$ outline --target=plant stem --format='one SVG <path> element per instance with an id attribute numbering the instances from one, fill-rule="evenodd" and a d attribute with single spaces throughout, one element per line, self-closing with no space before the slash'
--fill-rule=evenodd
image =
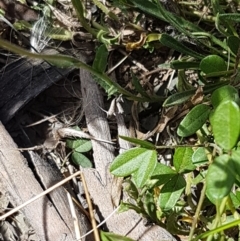
<path id="1" fill-rule="evenodd" d="M 83 27 L 91 34 L 95 37 L 97 36 L 97 31 L 94 29 L 90 27 L 90 26 L 87 22 L 84 17 L 84 7 L 83 9 L 82 1 L 78 0 L 72 0 L 72 4 L 73 4 L 75 10 L 76 10 L 78 18 Z"/>
<path id="2" fill-rule="evenodd" d="M 187 202 L 189 206 L 190 206 L 192 210 L 195 210 L 195 206 L 192 200 L 191 186 L 192 184 L 192 172 L 188 173 L 186 175 L 186 186 L 185 191 L 187 198 Z"/>
<path id="3" fill-rule="evenodd" d="M 104 73 L 99 72 L 90 66 L 79 60 L 75 58 L 69 56 L 61 55 L 48 55 L 32 53 L 25 50 L 4 40 L 0 39 L 0 45 L 1 47 L 10 51 L 18 54 L 22 56 L 26 56 L 30 58 L 33 58 L 42 59 L 49 62 L 49 63 L 57 66 L 61 68 L 68 68 L 72 67 L 79 68 L 83 68 L 85 69 L 94 75 L 102 79 L 108 84 L 115 87 L 119 93 L 124 95 L 129 99 L 142 102 L 162 102 L 166 99 L 163 97 L 155 97 L 151 98 L 141 97 L 136 96 L 130 92 L 121 87 L 119 84 L 113 81 Z"/>
<path id="4" fill-rule="evenodd" d="M 193 220 L 192 226 L 190 231 L 189 238 L 188 240 L 191 241 L 193 237 L 197 223 L 201 209 L 205 196 L 206 188 L 206 182 L 204 182 L 203 189 L 202 189 L 200 198 L 198 204 Z"/>
<path id="5" fill-rule="evenodd" d="M 178 145 L 164 146 L 166 145 L 162 146 L 157 146 L 154 148 L 159 149 L 175 149 L 181 147 L 206 147 L 206 145 L 205 144 L 201 144 L 199 145 Z"/>
<path id="6" fill-rule="evenodd" d="M 203 12 L 195 11 L 190 12 L 185 10 L 182 10 L 183 13 L 190 16 L 196 17 L 196 16 L 200 18 L 201 19 L 205 20 L 209 22 L 215 22 L 216 18 L 217 17 L 212 16 L 208 16 L 204 15 L 204 14 Z"/>

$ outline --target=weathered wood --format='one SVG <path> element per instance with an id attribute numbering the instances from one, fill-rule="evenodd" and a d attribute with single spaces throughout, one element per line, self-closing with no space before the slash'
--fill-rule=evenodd
<path id="1" fill-rule="evenodd" d="M 8 192 L 12 203 L 17 206 L 27 201 L 42 192 L 43 190 L 33 174 L 26 161 L 18 150 L 16 145 L 9 135 L 2 124 L 0 122 L 0 185 L 3 191 L 1 192 Z M 63 241 L 61 240 L 70 241 L 74 240 L 74 231 L 72 225 L 68 220 L 64 220 L 64 214 L 60 215 L 50 200 L 46 197 L 41 198 L 23 208 L 22 211 L 25 215 L 28 221 L 32 225 L 40 241 Z M 47 181 L 49 185 L 52 184 L 52 179 Z M 86 230 L 82 230 L 82 234 L 86 232 Z M 65 198 L 62 196 L 56 196 L 60 198 Z"/>
<path id="2" fill-rule="evenodd" d="M 63 176 L 53 159 L 50 156 L 46 159 L 41 158 L 38 154 L 33 151 L 29 151 L 30 157 L 39 180 L 45 190 L 56 184 L 62 180 L 63 180 Z M 73 194 L 71 186 L 67 182 L 65 185 L 58 188 L 49 193 L 50 200 L 66 225 L 72 232 L 74 231 L 73 220 L 70 210 L 66 192 L 69 192 L 73 198 L 77 199 L 75 195 Z M 78 219 L 81 233 L 82 236 L 90 230 L 91 228 L 89 221 L 85 215 L 81 213 L 78 207 L 75 207 L 76 214 Z M 94 236 L 89 235 L 86 239 L 88 241 L 92 241 Z"/>
<path id="3" fill-rule="evenodd" d="M 95 172 L 86 168 L 84 171 L 85 176 L 90 194 L 102 217 L 106 218 L 112 213 L 114 209 L 111 196 L 111 191 L 113 183 L 113 178 L 108 170 L 110 164 L 114 158 L 114 148 L 109 144 L 93 141 L 92 140 L 93 146 L 95 167 L 97 168 Z M 84 70 L 80 70 L 81 85 L 83 101 L 83 109 L 85 112 L 88 128 L 91 135 L 101 139 L 110 140 L 110 132 L 107 120 L 105 115 L 101 108 L 104 108 L 103 101 L 101 94 L 96 83 L 88 72 Z M 107 220 L 106 223 L 108 230 L 115 233 L 128 236 L 136 240 L 147 241 L 151 240 L 158 241 L 171 241 L 176 240 L 166 231 L 158 226 L 145 227 L 141 220 L 141 216 L 134 211 L 131 210 L 120 214 L 116 213 Z"/>
<path id="4" fill-rule="evenodd" d="M 0 120 L 5 124 L 21 109 L 31 100 L 40 94 L 44 90 L 61 79 L 66 77 L 73 69 L 71 68 L 67 68 L 63 69 L 57 68 L 42 60 L 21 58 L 4 67 L 0 73 Z M 49 49 L 44 51 L 45 54 L 50 54 L 54 55 L 58 54 L 57 50 Z M 81 53 L 70 49 L 68 54 L 73 54 L 79 57 Z"/>

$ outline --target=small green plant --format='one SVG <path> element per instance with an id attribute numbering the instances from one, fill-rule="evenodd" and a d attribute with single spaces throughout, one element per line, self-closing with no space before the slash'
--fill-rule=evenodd
<path id="1" fill-rule="evenodd" d="M 189 234 L 190 230 L 177 223 L 180 216 L 187 217 L 195 223 L 198 227 L 192 226 L 196 233 L 203 237 L 202 230 L 207 228 L 210 221 L 213 230 L 228 222 L 223 220 L 223 215 L 238 217 L 236 209 L 240 204 L 240 202 L 236 195 L 239 191 L 240 153 L 238 145 L 238 141 L 240 132 L 240 112 L 238 104 L 239 100 L 238 92 L 234 87 L 227 85 L 214 91 L 211 97 L 211 105 L 201 104 L 195 106 L 184 118 L 180 123 L 177 130 L 177 134 L 181 137 L 187 137 L 197 133 L 202 146 L 197 149 L 185 146 L 175 148 L 175 152 L 173 158 L 172 167 L 157 162 L 157 155 L 158 147 L 147 142 L 136 140 L 132 138 L 123 138 L 141 146 L 129 150 L 118 156 L 113 162 L 110 168 L 111 173 L 120 177 L 128 177 L 126 190 L 135 203 L 121 203 L 121 210 L 124 211 L 130 208 L 135 210 L 156 223 L 167 229 L 173 234 Z M 197 207 L 192 204 L 190 187 L 201 183 L 204 185 L 198 205 L 199 208 L 206 203 L 212 202 L 216 207 L 216 215 L 204 216 L 199 212 L 197 212 Z M 185 209 L 189 206 L 196 211 L 191 217 Z M 184 191 L 187 196 L 187 200 L 182 199 Z M 213 135 L 213 139 L 209 140 L 209 135 Z M 230 214 L 225 214 L 228 209 Z M 166 217 L 165 222 L 161 221 Z M 223 208 L 227 204 L 227 209 Z"/>
<path id="2" fill-rule="evenodd" d="M 66 147 L 70 149 L 72 149 L 71 158 L 72 162 L 75 164 L 85 168 L 92 168 L 92 163 L 83 153 L 90 151 L 92 148 L 91 142 L 90 140 L 82 139 L 72 140 L 68 139 L 66 142 Z"/>
<path id="3" fill-rule="evenodd" d="M 66 147 L 70 149 L 71 149 L 71 159 L 74 164 L 80 166 L 84 168 L 92 168 L 93 166 L 92 162 L 86 157 L 83 153 L 89 152 L 92 148 L 92 144 L 90 140 L 85 139 L 81 139 L 77 138 L 78 139 L 67 139 L 66 142 Z M 77 127 L 73 128 L 79 130 L 81 130 Z"/>

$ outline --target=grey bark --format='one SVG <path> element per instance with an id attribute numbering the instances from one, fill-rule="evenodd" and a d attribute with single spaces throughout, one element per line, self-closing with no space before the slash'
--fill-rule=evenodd
<path id="1" fill-rule="evenodd" d="M 18 150 L 16 145 L 9 135 L 2 124 L 0 124 L 0 185 L 2 193 L 9 193 L 10 199 L 14 206 L 17 206 L 27 201 L 33 197 L 43 192 L 43 190 L 33 174 L 26 161 Z M 58 211 L 48 197 L 41 198 L 23 208 L 22 211 L 25 216 L 34 229 L 40 241 L 70 241 L 74 240 L 74 236 L 73 222 L 69 216 L 69 211 L 68 204 L 63 200 L 67 198 L 56 190 L 51 196 L 51 198 L 59 198 L 57 207 L 61 207 Z M 55 171 L 51 172 L 49 169 L 45 169 L 45 178 L 47 185 L 51 185 L 57 181 L 57 179 L 61 179 Z M 82 227 L 82 233 L 86 233 L 88 231 L 84 220 Z M 44 163 L 38 162 L 39 165 L 44 165 Z M 45 168 L 47 168 L 46 164 Z M 44 167 L 42 167 L 43 171 Z"/>

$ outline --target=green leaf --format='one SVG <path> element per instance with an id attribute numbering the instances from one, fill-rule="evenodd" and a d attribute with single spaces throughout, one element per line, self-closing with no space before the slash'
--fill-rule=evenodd
<path id="1" fill-rule="evenodd" d="M 153 16 L 164 21 L 167 21 L 159 12 L 157 7 L 156 4 L 153 3 L 149 1 L 143 0 L 133 0 L 132 3 L 138 8 L 144 12 Z"/>
<path id="2" fill-rule="evenodd" d="M 113 37 L 110 37 L 109 35 L 109 31 L 106 29 L 102 29 L 98 32 L 97 36 L 97 40 L 102 43 L 106 46 L 113 45 L 117 44 L 119 42 L 119 38 L 121 34 L 120 33 Z"/>
<path id="3" fill-rule="evenodd" d="M 186 137 L 191 135 L 201 128 L 208 118 L 210 111 L 210 107 L 204 104 L 200 104 L 196 106 L 195 106 L 184 118 L 181 122 L 177 130 L 177 134 L 182 137 Z"/>
<path id="4" fill-rule="evenodd" d="M 234 166 L 232 161 L 229 155 L 225 154 L 215 158 L 212 164 L 209 166 L 208 171 L 206 177 L 206 194 L 209 199 L 214 202 L 223 198 L 227 196 L 230 192 L 235 181 L 235 176 Z"/>
<path id="5" fill-rule="evenodd" d="M 153 172 L 157 162 L 157 154 L 155 150 L 149 150 L 145 148 L 133 148 L 129 150 L 116 157 L 112 163 L 110 167 L 110 172 L 114 175 L 122 177 L 125 177 L 134 174 L 134 178 L 135 182 L 138 187 L 142 187 L 148 179 L 149 179 Z"/>
<path id="6" fill-rule="evenodd" d="M 147 182 L 150 178 L 154 170 L 157 163 L 157 156 L 156 151 L 152 151 L 152 156 L 151 156 L 143 162 L 137 170 L 137 171 L 132 174 L 132 178 L 138 188 L 142 188 Z"/>
<path id="7" fill-rule="evenodd" d="M 220 103 L 224 101 L 231 100 L 238 103 L 239 99 L 238 90 L 232 86 L 231 85 L 227 85 L 225 86 L 224 86 L 215 90 L 212 94 L 211 97 L 211 102 L 214 108 L 218 108 L 217 107 Z"/>
<path id="8" fill-rule="evenodd" d="M 161 34 L 159 41 L 164 45 L 168 47 L 186 55 L 192 56 L 193 57 L 197 59 L 202 59 L 204 56 L 190 49 L 174 38 L 167 34 Z"/>
<path id="9" fill-rule="evenodd" d="M 211 114 L 210 122 L 212 126 L 212 129 L 215 141 L 220 147 L 224 149 L 229 150 L 235 146 L 239 137 L 240 125 L 240 121 L 239 108 L 237 104 L 233 101 L 225 101 L 220 103 L 212 115 Z"/>
<path id="10" fill-rule="evenodd" d="M 237 190 L 238 196 L 236 193 L 236 195 L 231 192 L 230 193 L 230 197 L 235 208 L 239 208 L 240 204 L 240 201 L 239 196 L 240 192 L 238 191 Z"/>
<path id="11" fill-rule="evenodd" d="M 183 175 L 177 174 L 179 175 L 176 175 L 162 187 L 161 192 L 159 198 L 159 205 L 162 211 L 168 211 L 172 209 L 175 205 L 179 199 L 186 185 L 185 179 L 181 176 Z"/>
<path id="12" fill-rule="evenodd" d="M 155 204 L 154 196 L 152 192 L 147 191 L 144 196 L 143 205 L 144 205 L 144 209 L 149 216 L 152 220 L 157 220 L 157 214 L 156 216 L 157 211 L 156 202 Z"/>
<path id="13" fill-rule="evenodd" d="M 115 158 L 110 166 L 110 172 L 114 175 L 122 177 L 125 177 L 130 175 L 137 170 L 142 163 L 140 162 L 144 161 L 143 159 L 145 158 L 147 149 L 143 148 L 136 147 L 126 151 Z"/>
<path id="14" fill-rule="evenodd" d="M 79 141 L 79 145 L 81 142 L 81 145 L 75 149 L 76 152 L 80 152 L 82 153 L 90 151 L 92 148 L 92 143 L 91 141 L 82 139 L 82 140 Z"/>
<path id="15" fill-rule="evenodd" d="M 170 174 L 175 175 L 177 174 L 175 170 L 174 170 L 170 167 L 161 163 L 157 163 L 157 164 L 152 174 L 152 178 L 157 178 L 162 175 L 165 174 Z"/>
<path id="16" fill-rule="evenodd" d="M 156 149 L 155 145 L 147 141 L 142 140 L 135 138 L 128 137 L 126 136 L 122 136 L 120 135 L 119 137 L 124 140 L 128 141 L 137 145 L 141 145 L 139 146 L 149 149 Z"/>
<path id="17" fill-rule="evenodd" d="M 93 2 L 100 10 L 101 8 L 101 11 L 109 17 L 118 22 L 119 22 L 119 20 L 117 16 L 118 15 L 116 15 L 105 6 L 104 4 L 97 0 L 93 0 Z"/>
<path id="18" fill-rule="evenodd" d="M 68 139 L 66 142 L 66 145 L 67 147 L 72 149 L 76 151 L 77 152 L 82 152 L 82 153 L 90 151 L 92 148 L 92 144 L 90 140 L 82 139 L 72 140 Z"/>
<path id="19" fill-rule="evenodd" d="M 194 153 L 192 157 L 192 160 L 193 164 L 197 165 L 201 165 L 207 163 L 208 161 L 207 155 L 206 153 L 206 149 L 203 147 L 199 147 Z"/>
<path id="20" fill-rule="evenodd" d="M 134 200 L 137 200 L 139 195 L 138 189 L 137 188 L 134 182 L 130 179 L 126 179 L 125 181 L 124 179 L 124 191 L 128 193 L 126 194 L 130 195 L 128 196 Z"/>
<path id="21" fill-rule="evenodd" d="M 193 96 L 196 91 L 195 89 L 191 90 L 188 90 L 183 92 L 177 93 L 174 94 L 170 96 L 164 101 L 163 106 L 164 107 L 169 107 L 174 105 L 178 105 L 183 103 L 188 100 L 191 96 Z M 228 81 L 224 82 L 217 83 L 211 84 L 209 84 L 203 87 L 203 93 L 206 94 L 210 93 L 216 89 L 229 83 Z"/>
<path id="22" fill-rule="evenodd" d="M 166 99 L 163 104 L 163 107 L 169 107 L 174 105 L 178 105 L 183 103 L 189 99 L 195 92 L 197 90 L 189 90 L 182 92 L 173 94 Z"/>
<path id="23" fill-rule="evenodd" d="M 177 89 L 180 93 L 181 92 L 188 90 L 192 90 L 193 88 L 193 87 L 189 82 L 186 75 L 186 71 L 182 69 L 178 70 L 178 76 Z"/>
<path id="24" fill-rule="evenodd" d="M 105 72 L 107 66 L 108 56 L 108 51 L 105 45 L 101 45 L 97 50 L 94 61 L 92 66 L 94 70 L 98 72 L 103 73 Z M 115 86 L 109 83 L 107 83 L 104 79 L 97 77 L 93 77 L 108 94 L 108 96 L 110 96 L 117 92 L 118 90 Z"/>
<path id="25" fill-rule="evenodd" d="M 125 212 L 129 210 L 133 210 L 137 212 L 138 213 L 142 213 L 142 209 L 136 205 L 135 205 L 131 203 L 126 203 L 121 201 L 120 206 L 118 210 L 119 213 Z"/>
<path id="26" fill-rule="evenodd" d="M 171 169 L 170 167 L 160 163 L 157 163 L 157 164 L 152 174 L 151 179 L 147 181 L 146 186 L 149 190 L 150 189 L 156 186 L 161 186 L 161 185 L 166 183 L 167 182 L 174 176 L 177 174 L 175 170 Z"/>
<path id="27" fill-rule="evenodd" d="M 134 241 L 134 240 L 129 238 L 125 236 L 123 236 L 113 233 L 101 231 L 100 232 L 101 241 Z"/>
<path id="28" fill-rule="evenodd" d="M 84 168 L 91 168 L 93 167 L 92 163 L 87 157 L 82 154 L 78 152 L 76 152 L 74 151 L 71 156 L 71 160 L 77 165 L 79 165 L 83 167 Z"/>
<path id="29" fill-rule="evenodd" d="M 215 83 L 211 84 L 207 84 L 207 85 L 203 87 L 203 93 L 206 94 L 211 93 L 218 88 L 219 88 L 228 84 L 229 84 L 229 81 L 223 81 Z"/>
<path id="30" fill-rule="evenodd" d="M 240 39 L 236 36 L 229 36 L 227 40 L 227 44 L 231 51 L 236 55 L 237 55 L 239 47 L 240 47 Z"/>
<path id="31" fill-rule="evenodd" d="M 224 14 L 219 14 L 219 18 L 223 20 L 229 20 L 237 22 L 240 22 L 240 14 L 238 13 L 226 13 Z"/>
<path id="32" fill-rule="evenodd" d="M 157 4 L 151 2 L 146 0 L 131 0 L 131 4 L 132 3 L 138 8 L 144 12 L 153 16 L 157 18 L 158 19 L 165 21 L 174 27 L 180 32 L 185 34 L 186 35 L 190 35 L 190 31 L 193 32 L 202 32 L 203 30 L 195 24 L 191 22 L 187 21 L 183 18 L 166 10 L 162 5 L 160 1 L 157 2 Z"/>
<path id="33" fill-rule="evenodd" d="M 102 46 L 98 47 L 92 67 L 97 71 L 103 73 L 105 72 L 107 66 L 108 54 L 109 54 L 107 49 L 105 45 L 100 45 Z"/>
<path id="34" fill-rule="evenodd" d="M 200 67 L 201 71 L 205 74 L 216 73 L 222 71 L 226 71 L 227 69 L 227 65 L 224 60 L 224 59 L 217 55 L 208 55 L 207 57 L 203 58 L 201 62 L 200 63 Z"/>
<path id="35" fill-rule="evenodd" d="M 186 173 L 191 171 L 195 169 L 196 167 L 193 165 L 192 160 L 193 151 L 192 148 L 188 147 L 178 147 L 180 148 L 176 148 L 173 158 L 173 163 L 175 168 L 178 173 Z"/>

